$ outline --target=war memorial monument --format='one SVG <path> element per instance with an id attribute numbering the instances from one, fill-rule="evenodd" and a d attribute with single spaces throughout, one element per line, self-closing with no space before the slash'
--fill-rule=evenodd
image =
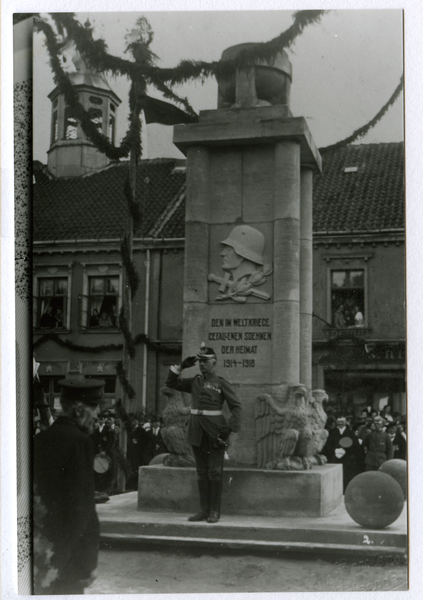
<path id="1" fill-rule="evenodd" d="M 222 514 L 323 517 L 335 508 L 342 500 L 342 466 L 327 465 L 319 453 L 325 441 L 325 415 L 321 403 L 325 391 L 312 391 L 311 357 L 312 319 L 312 209 L 313 173 L 321 171 L 321 158 L 303 117 L 293 117 L 289 105 L 292 69 L 286 53 L 282 51 L 271 64 L 257 64 L 219 81 L 218 109 L 201 112 L 198 123 L 174 127 L 174 144 L 187 156 L 187 176 L 184 285 L 183 356 L 196 355 L 202 342 L 213 348 L 217 356 L 217 372 L 232 384 L 243 404 L 242 431 L 232 435 L 224 472 Z M 195 472 L 193 468 L 164 467 L 160 465 L 140 468 L 138 509 L 144 511 L 195 511 L 197 500 Z M 234 57 L 250 44 L 244 44 L 225 50 L 221 61 Z M 184 371 L 184 376 L 192 376 L 196 367 Z"/>

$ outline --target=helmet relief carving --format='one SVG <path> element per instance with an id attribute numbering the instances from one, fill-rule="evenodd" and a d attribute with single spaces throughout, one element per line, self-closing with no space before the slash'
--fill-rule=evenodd
<path id="1" fill-rule="evenodd" d="M 222 269 L 225 275 L 221 277 L 212 274 L 208 274 L 208 281 L 218 284 L 219 295 L 214 299 L 219 300 L 230 300 L 240 303 L 245 303 L 250 296 L 269 301 L 271 295 L 257 288 L 266 282 L 267 278 L 272 272 L 272 265 L 264 263 L 263 255 L 265 244 L 265 237 L 259 230 L 247 225 L 241 225 L 234 228 L 226 239 L 221 242 L 222 247 L 220 255 L 222 260 Z"/>

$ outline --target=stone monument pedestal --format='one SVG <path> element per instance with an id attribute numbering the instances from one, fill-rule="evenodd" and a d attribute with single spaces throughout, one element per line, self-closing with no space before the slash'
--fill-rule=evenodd
<path id="1" fill-rule="evenodd" d="M 222 499 L 222 515 L 247 515 L 277 517 L 325 517 L 342 501 L 342 466 L 330 464 L 316 467 L 307 471 L 278 471 L 258 469 L 226 467 L 224 471 Z M 198 512 L 199 506 L 196 474 L 194 468 L 166 467 L 162 465 L 139 468 L 138 510 L 146 512 Z"/>

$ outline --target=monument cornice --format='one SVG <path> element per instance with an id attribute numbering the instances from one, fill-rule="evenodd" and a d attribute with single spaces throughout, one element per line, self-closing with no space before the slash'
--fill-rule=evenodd
<path id="1" fill-rule="evenodd" d="M 174 127 L 174 133 L 173 142 L 185 155 L 191 146 L 204 146 L 215 147 L 244 145 L 271 144 L 284 141 L 294 141 L 300 144 L 301 165 L 322 172 L 322 158 L 313 140 L 306 121 L 305 117 L 292 117 L 288 107 L 284 105 L 279 106 L 272 106 L 206 111 L 200 112 L 200 119 L 198 123 L 178 125 Z"/>

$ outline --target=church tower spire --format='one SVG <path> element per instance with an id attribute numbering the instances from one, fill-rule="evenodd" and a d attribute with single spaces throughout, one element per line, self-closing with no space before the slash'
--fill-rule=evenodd
<path id="1" fill-rule="evenodd" d="M 48 169 L 55 177 L 66 177 L 79 176 L 103 168 L 111 162 L 105 155 L 100 152 L 84 134 L 80 124 L 73 116 L 65 101 L 64 96 L 57 86 L 48 96 L 52 103 L 51 132 L 50 147 L 48 151 Z M 92 121 L 101 133 L 114 142 L 116 127 L 117 109 L 121 101 L 109 85 L 104 75 L 88 68 L 72 42 L 64 44 L 62 51 L 62 62 L 76 90 L 79 101 L 90 114 Z"/>

